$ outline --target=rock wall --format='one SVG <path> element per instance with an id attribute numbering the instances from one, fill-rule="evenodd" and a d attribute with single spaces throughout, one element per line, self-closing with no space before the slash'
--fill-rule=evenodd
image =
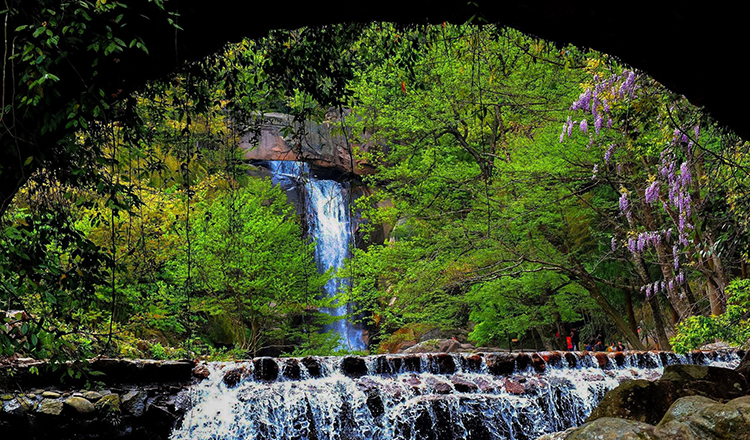
<path id="1" fill-rule="evenodd" d="M 193 375 L 200 376 L 200 370 L 190 361 L 136 361 L 112 359 L 100 359 L 87 362 L 78 362 L 53 366 L 39 362 L 24 362 L 0 369 L 0 438 L 39 439 L 109 439 L 116 438 L 139 439 L 166 439 L 182 419 L 186 404 L 181 393 L 193 380 Z"/>
<path id="2" fill-rule="evenodd" d="M 365 146 L 353 145 L 348 142 L 345 136 L 335 133 L 339 116 L 334 112 L 329 112 L 325 121 L 320 124 L 310 121 L 295 121 L 292 116 L 279 113 L 266 113 L 249 122 L 250 128 L 241 136 L 240 147 L 245 150 L 244 158 L 253 161 L 301 161 L 309 163 L 318 171 L 330 173 L 332 179 L 336 180 L 347 174 L 362 175 L 374 173 L 374 167 L 368 162 L 354 159 L 352 152 L 358 148 L 368 148 Z"/>

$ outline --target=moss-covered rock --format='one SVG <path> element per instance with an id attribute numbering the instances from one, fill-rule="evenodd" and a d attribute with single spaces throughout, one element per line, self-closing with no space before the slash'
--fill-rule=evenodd
<path id="1" fill-rule="evenodd" d="M 63 402 L 54 399 L 45 398 L 41 402 L 37 408 L 37 412 L 43 414 L 51 416 L 58 416 L 62 413 L 63 409 Z"/>
<path id="2" fill-rule="evenodd" d="M 589 422 L 566 436 L 564 440 L 654 440 L 658 438 L 654 434 L 654 427 L 648 424 L 632 420 L 605 417 Z"/>
<path id="3" fill-rule="evenodd" d="M 121 412 L 121 400 L 118 394 L 109 393 L 102 396 L 94 405 L 96 410 L 100 412 L 113 412 L 117 413 Z"/>
<path id="4" fill-rule="evenodd" d="M 95 409 L 93 404 L 89 401 L 82 397 L 76 396 L 72 396 L 64 401 L 64 405 L 70 408 L 74 411 L 79 415 L 88 415 L 94 413 Z"/>

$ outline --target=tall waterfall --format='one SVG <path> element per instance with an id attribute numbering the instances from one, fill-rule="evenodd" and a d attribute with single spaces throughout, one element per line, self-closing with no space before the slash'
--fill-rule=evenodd
<path id="1" fill-rule="evenodd" d="M 315 258 L 318 266 L 318 270 L 322 273 L 330 269 L 336 270 L 343 267 L 345 259 L 350 256 L 351 226 L 346 188 L 339 182 L 332 180 L 320 180 L 314 177 L 306 163 L 287 161 L 270 161 L 269 165 L 273 183 L 281 185 L 285 190 L 295 189 L 304 190 L 305 208 L 311 237 L 315 242 Z M 341 338 L 341 348 L 352 350 L 362 350 L 366 349 L 362 336 L 362 330 L 356 329 L 348 319 L 339 319 L 323 330 L 334 330 Z M 332 277 L 323 288 L 327 296 L 332 297 L 342 289 L 348 287 L 349 279 Z M 348 304 L 337 304 L 339 306 L 323 310 L 329 314 L 336 317 L 342 317 L 348 314 L 349 308 Z"/>
<path id="2" fill-rule="evenodd" d="M 682 356 L 664 352 L 578 353 L 490 354 L 454 354 L 386 355 L 290 359 L 258 358 L 249 363 L 209 363 L 210 376 L 188 391 L 182 400 L 188 409 L 181 427 L 173 433 L 172 440 L 234 439 L 272 440 L 526 440 L 582 424 L 607 391 L 627 379 L 657 379 L 666 365 L 684 363 L 703 364 L 733 368 L 739 363 L 739 355 L 729 352 L 693 353 Z"/>

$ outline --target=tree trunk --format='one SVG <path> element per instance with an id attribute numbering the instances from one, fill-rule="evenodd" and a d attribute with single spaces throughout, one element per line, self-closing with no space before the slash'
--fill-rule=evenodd
<path id="1" fill-rule="evenodd" d="M 657 295 L 652 293 L 647 299 L 650 307 L 651 307 L 653 316 L 657 342 L 661 350 L 671 350 L 671 345 L 666 334 L 663 318 Z M 643 285 L 649 284 L 650 283 L 641 255 L 636 253 L 634 256 L 635 263 L 637 271 Z"/>
<path id="2" fill-rule="evenodd" d="M 633 334 L 637 335 L 637 325 L 635 319 L 633 307 L 632 302 L 632 294 L 630 290 L 624 289 L 626 304 L 627 314 L 630 328 Z"/>
<path id="3" fill-rule="evenodd" d="M 580 282 L 581 286 L 585 288 L 591 296 L 608 316 L 615 324 L 619 331 L 625 338 L 632 347 L 638 350 L 644 350 L 645 348 L 638 338 L 636 333 L 633 332 L 622 317 L 622 314 L 615 309 L 601 292 L 598 285 L 593 277 L 578 263 L 571 257 L 572 261 L 576 267 L 573 272 Z"/>

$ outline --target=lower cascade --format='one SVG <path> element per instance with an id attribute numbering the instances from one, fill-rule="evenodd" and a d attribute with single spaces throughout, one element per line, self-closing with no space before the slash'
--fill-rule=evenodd
<path id="1" fill-rule="evenodd" d="M 667 364 L 696 364 L 735 368 L 741 358 L 734 352 L 715 351 L 679 355 L 668 352 L 631 352 L 605 353 L 571 352 L 463 354 L 443 353 L 355 357 L 259 358 L 246 362 L 208 364 L 208 378 L 186 391 L 182 399 L 187 410 L 181 426 L 172 433 L 172 439 L 417 440 L 535 439 L 541 435 L 581 425 L 607 391 L 628 379 L 658 379 Z"/>

